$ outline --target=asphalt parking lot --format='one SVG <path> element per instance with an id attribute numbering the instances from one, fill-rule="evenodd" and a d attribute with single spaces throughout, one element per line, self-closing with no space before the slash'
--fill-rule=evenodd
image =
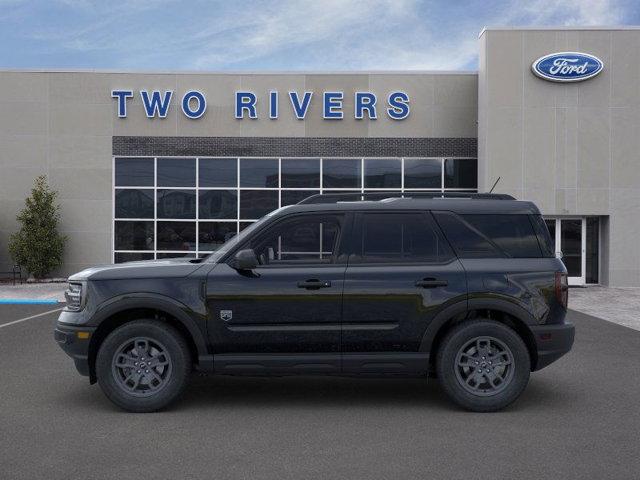
<path id="1" fill-rule="evenodd" d="M 575 479 L 593 478 L 638 479 L 640 475 L 640 332 L 574 312 L 570 315 L 577 327 L 576 343 L 571 354 L 543 371 L 534 374 L 524 396 L 508 410 L 490 415 L 462 412 L 447 401 L 435 381 L 422 379 L 260 378 L 194 377 L 185 397 L 169 411 L 152 414 L 125 414 L 107 401 L 97 385 L 90 386 L 51 338 L 57 311 L 8 325 L 16 320 L 52 310 L 52 305 L 38 306 L 0 306 L 0 477 L 8 479 L 208 478 L 275 479 L 407 479 L 411 478 L 484 479 Z"/>

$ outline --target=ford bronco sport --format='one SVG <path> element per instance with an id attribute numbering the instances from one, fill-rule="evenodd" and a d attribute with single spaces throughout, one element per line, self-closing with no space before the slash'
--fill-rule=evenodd
<path id="1" fill-rule="evenodd" d="M 531 372 L 546 366 L 571 350 L 575 327 L 565 321 L 568 289 L 566 267 L 554 254 L 548 231 L 536 205 L 504 195 L 476 194 L 403 194 L 413 198 L 379 194 L 320 194 L 272 212 L 225 243 L 214 253 L 202 259 L 152 260 L 89 268 L 68 278 L 67 302 L 55 329 L 55 339 L 73 359 L 79 372 L 98 384 L 111 401 L 126 410 L 138 412 L 156 411 L 170 404 L 184 390 L 192 370 L 229 375 L 287 375 L 291 374 L 420 376 L 435 375 L 448 396 L 457 404 L 472 411 L 496 411 L 514 402 L 525 389 Z"/>

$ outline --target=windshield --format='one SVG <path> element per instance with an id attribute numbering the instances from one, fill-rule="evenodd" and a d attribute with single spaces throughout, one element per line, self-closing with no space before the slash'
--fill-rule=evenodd
<path id="1" fill-rule="evenodd" d="M 240 243 L 241 243 L 251 235 L 256 230 L 266 223 L 277 213 L 278 213 L 289 207 L 282 207 L 269 213 L 257 221 L 247 227 L 238 234 L 229 239 L 214 252 L 208 256 L 202 261 L 207 262 L 216 263 L 233 248 Z"/>

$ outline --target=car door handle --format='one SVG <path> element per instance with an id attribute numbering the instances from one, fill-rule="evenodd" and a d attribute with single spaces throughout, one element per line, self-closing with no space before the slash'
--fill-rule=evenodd
<path id="1" fill-rule="evenodd" d="M 312 289 L 316 289 L 327 288 L 331 287 L 331 281 L 323 281 L 315 279 L 309 279 L 309 280 L 298 282 L 297 286 L 299 288 Z"/>
<path id="2" fill-rule="evenodd" d="M 416 287 L 429 288 L 444 287 L 448 285 L 448 282 L 444 280 L 439 280 L 432 278 L 424 278 L 424 279 L 416 281 L 415 284 Z"/>

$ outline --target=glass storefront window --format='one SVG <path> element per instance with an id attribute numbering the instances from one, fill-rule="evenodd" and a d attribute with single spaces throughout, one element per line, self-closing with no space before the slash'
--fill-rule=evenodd
<path id="1" fill-rule="evenodd" d="M 595 284 L 599 282 L 599 217 L 588 217 L 586 221 L 586 283 L 591 283 Z"/>
<path id="2" fill-rule="evenodd" d="M 323 162 L 323 188 L 362 188 L 361 169 L 361 159 L 325 159 Z"/>
<path id="3" fill-rule="evenodd" d="M 411 188 L 438 189 L 442 188 L 442 159 L 405 159 L 404 164 L 404 188 Z"/>
<path id="4" fill-rule="evenodd" d="M 117 158 L 115 161 L 115 186 L 154 186 L 154 158 Z"/>
<path id="5" fill-rule="evenodd" d="M 320 159 L 293 159 L 282 159 L 281 168 L 281 176 L 282 188 L 320 188 Z"/>
<path id="6" fill-rule="evenodd" d="M 477 188 L 477 179 L 478 175 L 477 166 L 477 161 L 474 159 L 446 159 L 444 165 L 444 188 L 457 188 L 464 189 Z"/>
<path id="7" fill-rule="evenodd" d="M 114 158 L 114 257 L 115 262 L 184 256 L 199 256 L 214 251 L 229 237 L 236 234 L 267 213 L 282 206 L 290 205 L 316 194 L 374 192 L 381 195 L 420 189 L 426 190 L 467 189 L 473 192 L 477 187 L 477 178 L 471 174 L 477 170 L 475 159 L 447 159 L 453 171 L 450 181 L 442 180 L 445 160 L 441 158 L 249 158 L 208 157 L 133 158 Z"/>
<path id="8" fill-rule="evenodd" d="M 364 188 L 401 188 L 401 159 L 365 159 L 364 164 Z"/>
<path id="9" fill-rule="evenodd" d="M 237 187 L 237 159 L 233 158 L 203 158 L 199 160 L 199 170 L 198 175 L 200 188 L 213 187 Z"/>
<path id="10" fill-rule="evenodd" d="M 195 187 L 196 177 L 196 160 L 193 158 L 159 158 L 157 161 L 157 178 L 158 186 L 163 187 Z"/>
<path id="11" fill-rule="evenodd" d="M 243 158 L 240 161 L 240 188 L 250 187 L 267 188 L 278 188 L 278 159 L 269 159 Z"/>

